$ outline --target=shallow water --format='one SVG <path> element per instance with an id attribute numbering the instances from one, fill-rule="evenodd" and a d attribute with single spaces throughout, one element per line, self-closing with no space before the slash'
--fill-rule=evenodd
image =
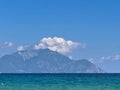
<path id="1" fill-rule="evenodd" d="M 120 90 L 120 74 L 0 74 L 0 90 Z"/>

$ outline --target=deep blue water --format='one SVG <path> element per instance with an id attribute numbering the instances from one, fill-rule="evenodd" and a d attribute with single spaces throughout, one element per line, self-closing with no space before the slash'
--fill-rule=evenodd
<path id="1" fill-rule="evenodd" d="M 120 74 L 0 74 L 0 90 L 120 90 Z"/>

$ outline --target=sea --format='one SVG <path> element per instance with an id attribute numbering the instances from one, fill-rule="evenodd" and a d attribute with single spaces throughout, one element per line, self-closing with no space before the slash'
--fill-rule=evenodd
<path id="1" fill-rule="evenodd" d="M 0 90 L 120 90 L 120 74 L 0 74 Z"/>

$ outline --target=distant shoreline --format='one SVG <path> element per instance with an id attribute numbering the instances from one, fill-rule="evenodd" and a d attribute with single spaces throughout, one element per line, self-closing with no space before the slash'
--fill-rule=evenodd
<path id="1" fill-rule="evenodd" d="M 120 75 L 120 73 L 0 73 L 0 75 L 118 75 L 116 74 Z"/>

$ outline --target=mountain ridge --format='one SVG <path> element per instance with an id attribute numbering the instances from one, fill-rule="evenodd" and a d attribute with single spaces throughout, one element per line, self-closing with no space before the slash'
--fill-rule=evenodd
<path id="1" fill-rule="evenodd" d="M 92 63 L 87 60 L 84 59 L 80 60 L 72 60 L 68 58 L 68 57 L 61 54 L 57 52 L 52 51 L 48 49 L 44 49 L 36 50 L 28 49 L 30 50 L 25 50 L 16 52 L 10 55 L 6 55 L 0 58 L 0 72 L 3 73 L 103 73 L 103 70 L 98 67 Z"/>

